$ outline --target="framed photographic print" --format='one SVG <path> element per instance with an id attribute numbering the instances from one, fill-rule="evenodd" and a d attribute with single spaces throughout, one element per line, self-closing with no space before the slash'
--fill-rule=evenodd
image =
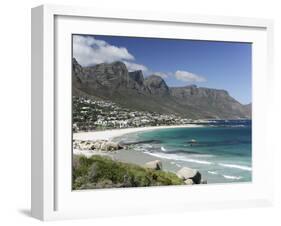
<path id="1" fill-rule="evenodd" d="M 43 220 L 153 213 L 160 212 L 183 211 L 190 209 L 219 208 L 266 205 L 272 202 L 272 179 L 267 176 L 272 167 L 272 150 L 268 149 L 266 123 L 271 106 L 267 101 L 271 94 L 272 74 L 272 21 L 260 19 L 133 12 L 109 11 L 75 7 L 45 5 L 32 9 L 32 216 Z"/>

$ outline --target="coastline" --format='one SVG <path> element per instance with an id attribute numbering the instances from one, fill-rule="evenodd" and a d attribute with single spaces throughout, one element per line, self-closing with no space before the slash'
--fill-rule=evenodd
<path id="1" fill-rule="evenodd" d="M 117 137 L 123 136 L 123 135 L 131 133 L 148 131 L 161 129 L 178 128 L 191 128 L 204 127 L 203 125 L 187 124 L 183 125 L 179 125 L 163 126 L 158 126 L 142 127 L 132 128 L 116 129 L 100 131 L 84 132 L 73 133 L 73 139 L 76 140 L 89 140 L 93 141 L 100 140 L 112 140 Z"/>
<path id="2" fill-rule="evenodd" d="M 160 160 L 163 165 L 163 171 L 175 173 L 183 167 L 184 165 L 176 163 L 176 161 L 159 157 L 153 156 L 147 153 L 138 151 L 133 151 L 124 149 L 115 151 L 103 151 L 87 150 L 83 150 L 73 149 L 73 155 L 82 155 L 88 157 L 99 155 L 100 156 L 106 156 L 112 159 L 112 160 L 116 160 L 125 163 L 138 164 L 136 165 L 142 166 L 146 163 L 151 161 Z M 83 132 L 77 133 L 73 133 L 73 140 L 93 141 L 102 140 L 106 140 L 111 141 L 114 139 L 130 133 L 150 131 L 163 129 L 184 128 L 194 128 L 205 127 L 205 125 L 187 124 L 183 125 L 159 126 L 142 127 L 132 128 L 117 129 L 101 131 Z M 202 175 L 202 180 L 207 180 L 207 177 Z"/>
<path id="3" fill-rule="evenodd" d="M 219 155 L 218 157 L 214 158 L 216 155 L 214 149 L 212 153 L 202 154 L 196 150 L 188 152 L 184 154 L 175 152 L 176 153 L 168 152 L 167 154 L 161 144 L 157 144 L 151 152 L 152 145 L 148 144 L 137 144 L 136 146 L 132 146 L 134 150 L 132 152 L 132 148 L 127 149 L 127 148 L 114 151 L 88 150 L 84 149 L 84 150 L 73 149 L 73 155 L 83 155 L 89 157 L 97 155 L 107 156 L 113 160 L 125 163 L 132 163 L 141 166 L 148 162 L 152 161 L 161 160 L 163 167 L 163 171 L 171 172 L 175 173 L 182 168 L 186 167 L 198 170 L 201 174 L 203 180 L 207 180 L 210 183 L 246 182 L 251 181 L 251 170 L 252 172 L 251 164 L 248 164 L 243 160 L 238 159 L 234 161 L 223 158 Z M 116 142 L 115 139 L 127 134 L 164 129 L 183 128 L 195 128 L 210 129 L 214 128 L 204 125 L 184 124 L 186 125 L 165 126 L 145 127 L 118 129 L 112 130 L 88 132 L 74 133 L 73 138 L 74 140 L 87 141 L 85 142 L 100 140 L 106 140 L 109 142 Z M 195 137 L 200 141 L 202 137 Z"/>
<path id="4" fill-rule="evenodd" d="M 109 157 L 112 159 L 127 163 L 131 163 L 139 165 L 143 165 L 147 162 L 156 160 L 161 159 L 163 166 L 163 170 L 176 173 L 181 167 L 179 164 L 175 164 L 174 161 L 153 156 L 143 152 L 133 152 L 130 150 L 124 150 L 124 149 L 112 152 L 108 152 L 89 150 L 83 150 L 73 149 L 73 155 L 83 155 L 89 157 L 96 155 L 105 156 Z M 158 126 L 141 127 L 133 128 L 115 129 L 111 130 L 73 133 L 73 140 L 93 141 L 102 140 L 106 140 L 111 141 L 114 139 L 130 133 L 150 131 L 162 129 L 177 128 L 190 128 L 205 127 L 202 125 L 186 124 L 184 125 Z"/>

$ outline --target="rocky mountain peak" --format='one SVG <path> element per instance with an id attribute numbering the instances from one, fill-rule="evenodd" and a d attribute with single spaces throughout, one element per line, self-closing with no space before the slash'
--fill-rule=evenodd
<path id="1" fill-rule="evenodd" d="M 137 82 L 139 85 L 142 85 L 144 81 L 144 77 L 142 71 L 140 70 L 136 70 L 138 71 L 129 72 L 129 75 L 133 81 Z"/>
<path id="2" fill-rule="evenodd" d="M 72 68 L 74 79 L 78 80 L 76 81 L 80 80 L 79 81 L 86 78 L 86 75 L 83 67 L 79 64 L 75 58 L 72 58 Z"/>
<path id="3" fill-rule="evenodd" d="M 78 65 L 78 63 L 75 57 L 73 57 L 72 59 L 72 63 L 73 67 L 74 65 Z"/>
<path id="4" fill-rule="evenodd" d="M 103 63 L 95 65 L 96 66 L 87 67 L 86 70 L 91 73 L 95 75 L 99 75 L 103 74 L 112 75 L 110 76 L 114 75 L 117 76 L 128 75 L 128 71 L 126 66 L 123 62 L 117 61 L 118 62 L 108 63 Z"/>
<path id="5" fill-rule="evenodd" d="M 145 77 L 144 83 L 147 88 L 151 94 L 156 95 L 168 95 L 169 93 L 169 88 L 164 80 L 160 76 L 156 75 L 151 75 L 146 78 Z"/>

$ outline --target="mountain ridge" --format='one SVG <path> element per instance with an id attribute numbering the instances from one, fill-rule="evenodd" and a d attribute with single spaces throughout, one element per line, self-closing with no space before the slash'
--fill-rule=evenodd
<path id="1" fill-rule="evenodd" d="M 176 114 L 189 118 L 197 119 L 200 118 L 226 119 L 250 118 L 251 114 L 249 106 L 243 105 L 233 98 L 229 94 L 226 90 L 222 90 L 200 87 L 192 85 L 181 87 L 169 87 L 166 83 L 164 79 L 157 75 L 151 75 L 145 78 L 141 70 L 129 72 L 125 64 L 121 62 L 104 63 L 89 67 L 82 67 L 73 57 L 72 64 L 72 73 L 73 95 L 77 96 L 81 96 L 85 95 L 113 101 L 125 107 L 136 110 L 154 111 L 159 113 Z"/>

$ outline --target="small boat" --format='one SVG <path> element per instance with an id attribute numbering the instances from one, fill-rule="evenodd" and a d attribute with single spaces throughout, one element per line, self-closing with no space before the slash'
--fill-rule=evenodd
<path id="1" fill-rule="evenodd" d="M 194 144 L 198 142 L 194 139 L 192 139 L 187 142 L 190 144 Z"/>
<path id="2" fill-rule="evenodd" d="M 191 145 L 189 146 L 194 146 L 192 145 L 197 144 L 197 141 L 194 139 L 189 140 L 187 143 Z"/>

